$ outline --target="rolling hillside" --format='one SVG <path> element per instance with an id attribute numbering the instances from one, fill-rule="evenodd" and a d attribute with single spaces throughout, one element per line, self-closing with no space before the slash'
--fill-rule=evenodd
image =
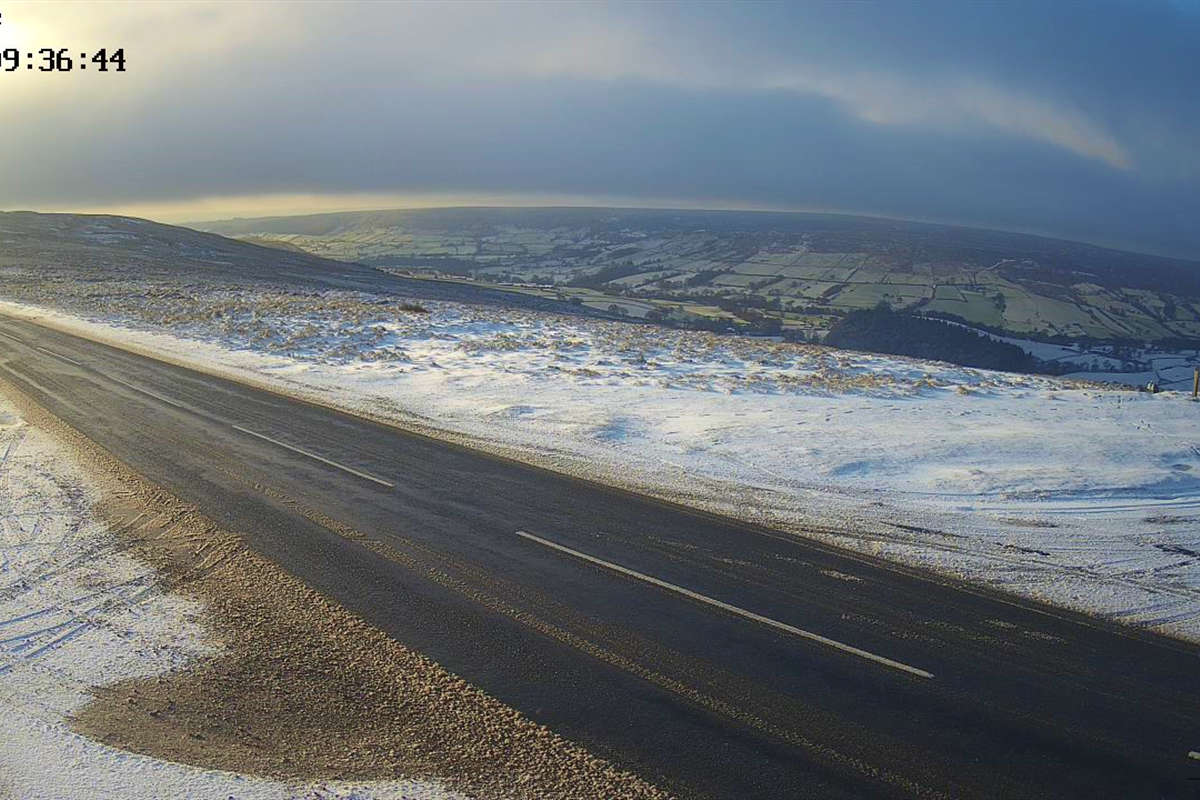
<path id="1" fill-rule="evenodd" d="M 205 230 L 426 278 L 473 281 L 519 294 L 533 294 L 636 317 L 666 319 L 696 325 L 789 329 L 800 334 L 821 334 L 848 312 L 885 303 L 898 310 L 956 319 L 984 328 L 1033 338 L 1162 341 L 1200 339 L 1200 263 L 1112 250 L 1091 245 L 1020 234 L 870 218 L 815 214 L 567 208 L 547 209 L 457 208 L 311 215 L 198 223 Z"/>
<path id="2" fill-rule="evenodd" d="M 28 212 L 0 212 L 0 267 L 10 281 L 27 271 L 47 281 L 60 277 L 101 280 L 173 278 L 188 277 L 202 281 L 227 280 L 325 283 L 340 276 L 346 278 L 372 273 L 361 266 L 322 258 L 303 252 L 269 248 L 208 233 L 129 217 L 105 215 L 51 214 Z"/>

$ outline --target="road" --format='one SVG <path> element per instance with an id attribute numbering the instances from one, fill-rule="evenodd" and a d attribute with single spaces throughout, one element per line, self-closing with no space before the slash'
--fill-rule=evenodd
<path id="1" fill-rule="evenodd" d="M 850 797 L 1200 798 L 1200 700 L 1200 648 L 944 581 L 808 541 L 594 485 L 8 318 L 0 318 L 0 375 L 142 474 L 248 538 L 249 546 L 393 636 L 536 720 L 683 797 L 739 798 Z"/>

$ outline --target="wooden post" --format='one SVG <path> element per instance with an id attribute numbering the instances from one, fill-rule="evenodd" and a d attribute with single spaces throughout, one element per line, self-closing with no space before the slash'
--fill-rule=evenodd
<path id="1" fill-rule="evenodd" d="M 1200 367 L 1196 367 L 1194 370 L 1193 393 L 1193 398 L 1195 401 L 1200 393 Z"/>

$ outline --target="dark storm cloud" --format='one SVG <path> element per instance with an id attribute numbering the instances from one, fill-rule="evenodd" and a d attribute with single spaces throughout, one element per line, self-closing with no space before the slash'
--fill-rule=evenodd
<path id="1" fill-rule="evenodd" d="M 187 6 L 142 33 L 146 72 L 129 80 L 56 85 L 57 95 L 24 84 L 0 159 L 0 206 L 129 204 L 266 193 L 483 192 L 611 195 L 864 212 L 1024 229 L 1200 257 L 1200 16 L 1181 4 L 947 4 L 506 6 L 277 5 L 231 18 L 223 6 Z"/>

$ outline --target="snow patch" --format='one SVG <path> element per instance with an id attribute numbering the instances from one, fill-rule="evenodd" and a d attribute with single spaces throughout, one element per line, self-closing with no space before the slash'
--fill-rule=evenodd
<path id="1" fill-rule="evenodd" d="M 151 568 L 123 554 L 112 532 L 91 512 L 96 497 L 60 446 L 22 422 L 11 407 L 0 400 L 0 795 L 29 800 L 105 800 L 116 797 L 132 800 L 178 797 L 265 800 L 278 798 L 450 800 L 456 796 L 434 784 L 405 781 L 356 785 L 345 783 L 290 784 L 168 762 L 115 749 L 72 732 L 68 720 L 73 711 L 89 701 L 92 686 L 184 668 L 195 659 L 218 652 L 203 626 L 204 609 L 192 600 L 160 591 Z"/>
<path id="2" fill-rule="evenodd" d="M 245 290 L 174 299 L 169 307 L 131 296 L 90 321 L 41 309 L 23 309 L 86 335 L 125 342 L 232 377 L 260 381 L 355 411 L 428 424 L 503 454 L 779 528 L 1051 602 L 1200 640 L 1200 560 L 1181 551 L 1200 551 L 1200 406 L 1175 391 L 1154 395 L 1059 378 L 993 372 L 938 363 L 508 309 L 425 302 L 430 314 L 408 314 L 368 296 L 342 292 L 303 294 Z"/>

